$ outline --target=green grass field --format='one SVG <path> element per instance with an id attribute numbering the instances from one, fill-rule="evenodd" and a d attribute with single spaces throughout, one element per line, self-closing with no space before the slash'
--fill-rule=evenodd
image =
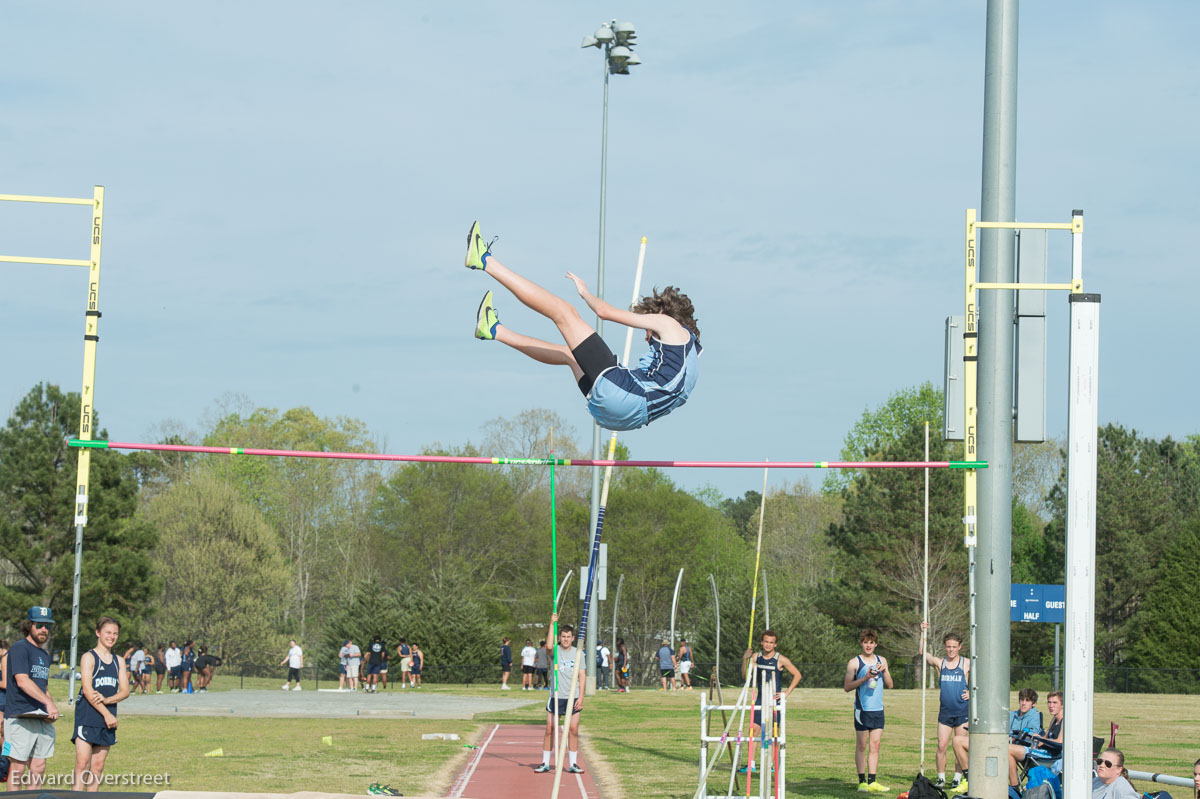
<path id="1" fill-rule="evenodd" d="M 473 722 L 412 719 L 279 719 L 125 716 L 106 769 L 109 775 L 169 775 L 171 789 L 272 792 L 313 791 L 363 793 L 372 781 L 390 783 L 408 795 L 444 793 L 472 752 L 462 744 L 479 740 L 493 723 L 544 724 L 544 714 L 535 708 L 480 715 Z M 629 694 L 602 693 L 587 700 L 582 728 L 598 783 L 606 797 L 691 797 L 698 774 L 699 691 L 668 693 L 642 689 Z M 838 690 L 798 689 L 789 701 L 787 796 L 850 799 L 856 793 L 850 696 Z M 1130 768 L 1188 776 L 1200 750 L 1200 696 L 1103 694 L 1096 697 L 1095 734 L 1107 736 L 1109 720 L 1120 723 L 1119 742 Z M 897 793 L 907 789 L 920 764 L 920 692 L 895 690 L 887 695 L 888 724 L 883 741 L 879 780 Z M 57 751 L 46 772 L 61 779 L 73 766 L 68 719 L 59 725 Z M 936 693 L 928 694 L 927 772 L 934 772 Z M 428 686 L 422 691 L 495 697 L 496 687 Z M 464 738 L 458 742 L 420 740 L 425 732 L 455 732 Z M 246 688 L 278 689 L 279 680 L 246 680 Z M 218 677 L 213 690 L 237 689 L 237 677 Z M 55 699 L 65 697 L 66 682 L 52 681 Z M 204 757 L 204 753 L 222 748 L 222 758 Z M 732 701 L 738 689 L 728 687 L 725 701 Z M 323 736 L 332 736 L 333 746 L 322 744 Z M 506 696 L 523 698 L 516 690 Z"/>

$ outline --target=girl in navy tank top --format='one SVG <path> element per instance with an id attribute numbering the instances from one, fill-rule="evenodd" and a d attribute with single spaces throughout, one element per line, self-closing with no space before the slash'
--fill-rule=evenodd
<path id="1" fill-rule="evenodd" d="M 111 618 L 103 616 L 96 625 L 97 644 L 81 658 L 80 666 L 82 674 L 81 689 L 75 703 L 75 722 L 72 738 L 76 748 L 74 790 L 97 791 L 109 749 L 116 742 L 117 712 L 116 704 L 130 695 L 129 676 L 124 660 L 113 654 L 112 649 L 119 635 L 119 623 Z"/>

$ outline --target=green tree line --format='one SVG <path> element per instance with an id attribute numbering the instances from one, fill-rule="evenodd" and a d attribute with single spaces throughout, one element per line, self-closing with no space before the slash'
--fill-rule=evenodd
<path id="1" fill-rule="evenodd" d="M 152 642 L 193 638 L 230 659 L 262 663 L 295 636 L 317 662 L 329 665 L 344 639 L 419 640 L 432 665 L 496 662 L 501 637 L 538 640 L 544 633 L 554 593 L 550 525 L 557 531 L 558 578 L 587 562 L 590 473 L 581 469 L 555 469 L 552 521 L 550 469 L 432 463 L 414 464 L 95 451 L 82 581 L 82 631 L 99 614 L 115 615 L 123 624 L 123 639 Z M 864 625 L 880 630 L 883 651 L 894 659 L 918 661 L 924 561 L 924 473 L 918 469 L 833 472 L 819 488 L 800 481 L 773 486 L 765 499 L 760 567 L 769 577 L 772 624 L 793 661 L 842 663 Z M 1097 526 L 1096 656 L 1098 665 L 1193 669 L 1200 653 L 1188 557 L 1200 543 L 1200 440 L 1154 439 L 1113 423 L 1100 429 Z M 617 630 L 634 656 L 634 672 L 653 670 L 652 654 L 668 631 L 675 577 L 685 569 L 676 629 L 693 640 L 699 660 L 712 661 L 717 645 L 710 574 L 720 594 L 722 659 L 731 677 L 747 641 L 762 496 L 723 497 L 710 488 L 689 493 L 659 469 L 615 470 L 604 530 L 609 549 L 609 600 L 623 574 Z M 49 605 L 64 620 L 69 614 L 73 563 L 75 451 L 65 446 L 78 424 L 79 396 L 38 384 L 21 401 L 0 433 L 0 609 L 10 637 L 28 605 Z M 1060 441 L 1014 448 L 1013 579 L 1017 582 L 1064 582 L 1065 460 Z M 320 417 L 304 407 L 223 412 L 200 436 L 205 445 L 370 453 L 381 448 L 361 420 Z M 962 482 L 949 470 L 930 471 L 930 639 L 967 626 L 966 553 L 962 544 Z M 846 460 L 922 460 L 926 422 L 941 431 L 941 392 L 925 384 L 900 391 L 862 416 L 845 435 Z M 550 411 L 534 409 L 485 424 L 480 443 L 430 444 L 428 453 L 471 455 L 494 451 L 517 457 L 578 456 L 581 451 L 570 424 Z M 1013 625 L 1013 662 L 1048 663 L 1053 657 L 1050 625 Z M 612 645 L 612 602 L 596 606 L 601 639 Z M 930 440 L 932 460 L 959 459 L 961 444 Z M 1145 691 L 1171 689 L 1171 680 L 1147 670 L 1137 686 Z M 580 604 L 572 587 L 564 601 L 563 619 L 578 618 Z M 70 627 L 59 624 L 54 644 L 65 647 Z M 766 622 L 760 584 L 755 630 Z"/>

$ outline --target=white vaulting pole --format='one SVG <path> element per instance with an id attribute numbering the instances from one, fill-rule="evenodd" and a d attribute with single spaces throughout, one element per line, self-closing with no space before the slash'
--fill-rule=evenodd
<path id="1" fill-rule="evenodd" d="M 684 570 L 682 567 L 678 574 L 673 593 L 670 621 L 670 645 L 673 652 L 675 648 L 676 612 Z"/>
<path id="2" fill-rule="evenodd" d="M 609 465 L 605 469 L 596 526 L 593 534 L 585 598 L 576 642 L 576 662 L 567 696 L 567 706 L 556 761 L 555 776 L 552 790 L 551 799 L 558 799 L 566 750 L 577 687 L 582 697 L 583 686 L 579 682 L 580 671 L 585 667 L 589 653 L 585 652 L 586 631 L 593 590 L 597 577 L 599 547 L 613 467 Z M 631 307 L 639 301 L 646 248 L 646 237 L 642 237 L 637 262 Z M 628 366 L 634 328 L 627 328 L 622 364 Z M 610 439 L 608 459 L 613 461 L 618 434 L 614 430 Z"/>

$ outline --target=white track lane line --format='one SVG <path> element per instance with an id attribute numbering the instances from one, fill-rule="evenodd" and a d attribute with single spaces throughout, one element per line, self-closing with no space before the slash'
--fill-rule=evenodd
<path id="1" fill-rule="evenodd" d="M 461 797 L 463 794 L 479 762 L 480 762 L 487 747 L 491 742 L 499 728 L 500 724 L 496 724 L 483 745 L 478 750 L 475 757 L 464 774 L 461 783 L 454 788 L 449 795 L 451 797 Z"/>

